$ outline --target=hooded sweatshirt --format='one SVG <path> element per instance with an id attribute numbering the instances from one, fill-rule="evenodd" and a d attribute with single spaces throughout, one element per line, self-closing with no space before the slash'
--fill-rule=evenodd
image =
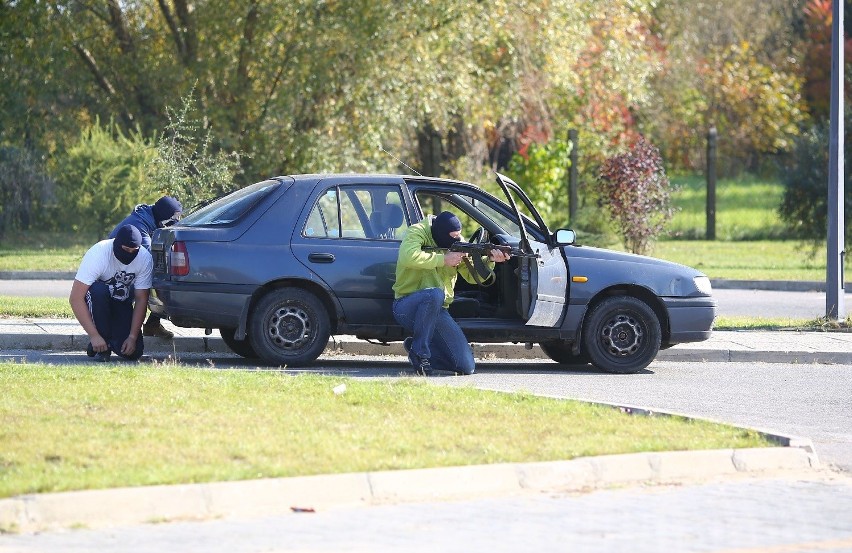
<path id="1" fill-rule="evenodd" d="M 437 247 L 431 232 L 431 226 L 434 216 L 429 216 L 427 219 L 409 227 L 400 246 L 396 268 L 396 278 L 393 288 L 396 299 L 426 288 L 439 288 L 444 290 L 444 308 L 448 308 L 454 297 L 454 286 L 459 274 L 469 283 L 476 284 L 475 278 L 465 262 L 455 267 L 444 266 L 444 253 L 440 252 L 422 251 L 423 247 Z M 483 257 L 489 269 L 493 269 L 495 263 Z"/>
<path id="2" fill-rule="evenodd" d="M 109 235 L 108 238 L 115 238 L 120 228 L 125 225 L 131 225 L 137 228 L 142 236 L 142 247 L 150 251 L 151 247 L 151 238 L 155 230 L 158 228 L 153 214 L 153 205 L 140 204 L 135 207 L 134 211 L 117 225 Z"/>

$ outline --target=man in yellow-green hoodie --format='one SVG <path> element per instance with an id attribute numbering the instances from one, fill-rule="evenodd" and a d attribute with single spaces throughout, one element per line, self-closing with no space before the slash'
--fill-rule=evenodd
<path id="1" fill-rule="evenodd" d="M 469 283 L 476 283 L 476 278 L 471 272 L 469 263 L 462 263 L 466 254 L 458 252 L 424 251 L 424 248 L 448 248 L 455 242 L 461 240 L 461 224 L 457 216 L 446 211 L 437 216 L 431 216 L 409 228 L 401 244 L 397 260 L 393 312 L 396 321 L 414 336 L 403 342 L 416 373 L 426 376 L 431 375 L 433 369 L 471 375 L 476 369 L 473 354 L 461 329 L 449 314 L 448 309 L 453 300 L 455 283 L 459 274 Z M 485 262 L 489 269 L 493 269 L 495 262 L 504 262 L 510 258 L 507 254 L 494 250 Z"/>

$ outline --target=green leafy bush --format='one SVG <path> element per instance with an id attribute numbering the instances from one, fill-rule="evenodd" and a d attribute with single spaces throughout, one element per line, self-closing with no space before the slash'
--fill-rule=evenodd
<path id="1" fill-rule="evenodd" d="M 45 212 L 46 218 L 45 227 L 95 233 L 104 236 L 139 203 L 151 198 L 151 191 L 147 182 L 145 167 L 155 155 L 155 151 L 139 130 L 125 134 L 113 121 L 103 126 L 98 121 L 84 129 L 76 142 L 72 144 L 64 154 L 56 158 L 53 174 L 57 184 L 57 204 Z"/>
<path id="2" fill-rule="evenodd" d="M 563 140 L 555 139 L 543 144 L 532 143 L 528 148 L 526 157 L 516 153 L 510 161 L 506 173 L 525 190 L 549 226 L 555 228 L 567 226 L 569 217 L 569 201 L 567 183 L 567 171 L 571 163 L 570 158 L 571 144 Z"/>
<path id="3" fill-rule="evenodd" d="M 169 122 L 164 131 L 156 140 L 156 156 L 152 157 L 146 165 L 151 189 L 155 190 L 158 197 L 165 194 L 172 195 L 180 199 L 185 208 L 204 200 L 219 196 L 235 189 L 234 179 L 240 168 L 239 154 L 216 150 L 212 146 L 212 138 L 209 129 L 205 129 L 196 115 L 192 92 L 183 98 L 180 110 L 168 108 Z"/>

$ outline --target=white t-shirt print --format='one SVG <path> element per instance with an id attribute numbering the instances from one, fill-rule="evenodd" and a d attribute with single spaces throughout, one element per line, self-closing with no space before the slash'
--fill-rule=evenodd
<path id="1" fill-rule="evenodd" d="M 149 251 L 142 247 L 132 262 L 128 265 L 123 264 L 113 255 L 113 239 L 107 239 L 97 243 L 87 251 L 76 274 L 75 279 L 89 286 L 98 280 L 103 281 L 107 284 L 112 298 L 119 301 L 133 300 L 135 289 L 150 289 L 152 280 L 153 260 Z"/>

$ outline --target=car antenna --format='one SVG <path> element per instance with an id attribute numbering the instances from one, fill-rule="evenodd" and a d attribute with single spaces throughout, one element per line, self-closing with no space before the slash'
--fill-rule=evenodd
<path id="1" fill-rule="evenodd" d="M 424 177 L 421 173 L 414 169 L 404 162 L 383 148 L 381 144 L 379 144 L 379 148 L 385 153 L 409 170 L 415 173 L 419 176 Z"/>

